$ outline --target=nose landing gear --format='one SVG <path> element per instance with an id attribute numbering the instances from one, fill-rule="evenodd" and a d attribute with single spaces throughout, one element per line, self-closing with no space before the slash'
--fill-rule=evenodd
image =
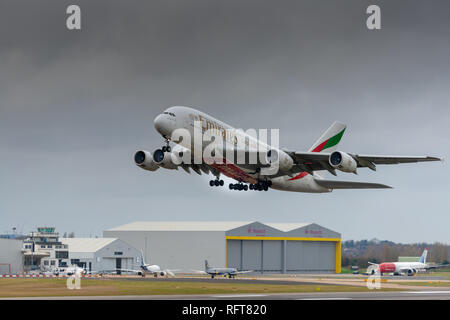
<path id="1" fill-rule="evenodd" d="M 166 140 L 166 146 L 164 146 L 160 149 L 164 152 L 171 152 L 171 148 L 169 144 L 169 140 L 167 138 Z"/>

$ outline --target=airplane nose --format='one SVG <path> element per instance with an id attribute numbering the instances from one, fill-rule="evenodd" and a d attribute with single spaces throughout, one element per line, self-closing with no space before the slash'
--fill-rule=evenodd
<path id="1" fill-rule="evenodd" d="M 159 114 L 154 120 L 154 124 L 155 128 L 162 136 L 166 137 L 170 137 L 172 133 L 176 126 L 176 124 L 175 120 L 170 118 L 168 115 L 164 114 Z"/>
<path id="2" fill-rule="evenodd" d="M 163 135 L 165 135 L 164 131 L 165 127 L 165 120 L 163 116 L 164 115 L 158 115 L 154 120 L 154 125 L 156 130 Z"/>

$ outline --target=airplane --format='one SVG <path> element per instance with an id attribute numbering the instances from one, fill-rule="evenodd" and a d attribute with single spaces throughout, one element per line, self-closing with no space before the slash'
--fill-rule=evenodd
<path id="1" fill-rule="evenodd" d="M 159 265 L 152 265 L 145 263 L 144 256 L 142 250 L 141 251 L 141 263 L 140 270 L 121 269 L 117 269 L 123 272 L 128 272 L 135 273 L 143 277 L 144 277 L 148 274 L 153 275 L 155 278 L 159 276 L 157 275 L 164 276 L 175 276 L 175 272 L 180 271 L 178 270 L 172 270 L 166 269 L 162 270 Z"/>
<path id="2" fill-rule="evenodd" d="M 369 262 L 369 267 L 367 271 L 368 274 L 374 274 L 378 272 L 382 275 L 385 273 L 392 273 L 395 275 L 405 275 L 412 276 L 421 271 L 427 271 L 427 270 L 450 266 L 450 264 L 434 265 L 430 265 L 426 263 L 428 248 L 425 248 L 421 257 L 418 262 L 386 262 L 379 264 Z"/>
<path id="3" fill-rule="evenodd" d="M 301 151 L 293 151 L 272 146 L 205 113 L 189 107 L 175 106 L 167 109 L 153 120 L 155 128 L 165 140 L 165 145 L 152 153 L 145 150 L 136 151 L 134 158 L 135 164 L 144 170 L 155 171 L 160 168 L 175 170 L 181 168 L 189 174 L 191 169 L 199 175 L 212 173 L 217 179 L 209 181 L 210 186 L 224 186 L 224 181 L 220 179 L 221 174 L 239 182 L 229 184 L 229 190 L 246 190 L 266 191 L 270 188 L 285 191 L 298 192 L 321 193 L 331 192 L 335 189 L 373 189 L 392 188 L 383 184 L 363 182 L 344 181 L 324 179 L 323 174 L 328 172 L 337 177 L 337 171 L 357 174 L 357 169 L 366 167 L 376 172 L 376 165 L 422 162 L 431 161 L 442 161 L 441 158 L 426 156 L 399 156 L 367 155 L 338 151 L 337 147 L 346 129 L 346 125 L 335 121 L 320 137 L 307 152 Z M 258 157 L 256 162 L 251 163 L 247 160 L 235 163 L 235 155 L 241 151 L 244 155 L 245 159 L 249 159 L 258 149 Z M 200 152 L 200 160 L 195 148 L 195 139 L 196 130 L 204 135 Z M 216 146 L 218 151 L 217 156 L 215 151 L 209 154 L 217 160 L 211 161 L 203 156 L 208 147 L 213 150 Z M 182 129 L 194 139 L 181 138 L 176 136 Z M 238 146 L 237 141 L 245 141 L 245 149 Z M 214 141 L 209 144 L 204 143 L 214 135 Z M 173 152 L 169 141 L 176 144 Z M 268 170 L 276 166 L 278 170 Z"/>
<path id="4" fill-rule="evenodd" d="M 255 270 L 239 271 L 235 268 L 214 267 L 209 267 L 209 264 L 207 260 L 205 260 L 205 270 L 191 270 L 197 273 L 206 274 L 212 275 L 211 276 L 211 278 L 222 275 L 226 277 L 227 275 L 230 279 L 233 278 L 239 274 L 249 273 L 254 271 Z"/>
<path id="5" fill-rule="evenodd" d="M 87 270 L 76 265 L 71 265 L 73 266 L 65 267 L 58 267 L 48 271 L 45 274 L 51 275 L 62 276 L 81 275 L 79 276 L 87 274 Z"/>

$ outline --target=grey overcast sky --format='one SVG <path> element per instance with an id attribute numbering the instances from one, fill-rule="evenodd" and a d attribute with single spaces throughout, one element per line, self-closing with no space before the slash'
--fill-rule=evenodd
<path id="1" fill-rule="evenodd" d="M 237 128 L 280 128 L 281 145 L 290 149 L 306 150 L 334 120 L 345 122 L 349 126 L 340 145 L 340 150 L 360 153 L 449 156 L 450 90 L 450 1 L 443 1 L 191 0 L 114 1 L 54 0 L 0 0 L 0 234 L 15 228 L 26 233 L 41 225 L 55 226 L 59 232 L 74 231 L 77 236 L 101 236 L 104 229 L 139 220 L 255 220 L 266 222 L 315 222 L 342 233 L 344 239 L 386 239 L 403 242 L 450 242 L 450 174 L 448 165 L 439 163 L 379 166 L 377 173 L 362 168 L 357 176 L 340 172 L 339 179 L 385 183 L 395 188 L 388 190 L 345 190 L 324 194 L 291 193 L 272 190 L 266 193 L 229 191 L 225 188 L 209 188 L 209 177 L 162 169 L 152 173 L 137 168 L 133 162 L 134 151 L 141 149 L 152 151 L 164 142 L 152 126 L 154 117 L 168 107 L 175 105 L 193 106 Z M 66 7 L 78 3 L 82 12 L 82 31 L 69 31 L 66 27 Z M 382 30 L 371 31 L 366 28 L 366 9 L 371 3 L 381 6 Z"/>

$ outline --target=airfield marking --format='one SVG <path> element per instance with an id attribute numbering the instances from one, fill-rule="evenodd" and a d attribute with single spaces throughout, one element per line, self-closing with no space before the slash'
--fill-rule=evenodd
<path id="1" fill-rule="evenodd" d="M 249 297 L 261 297 L 268 296 L 265 294 L 232 294 L 228 295 L 215 295 L 211 297 L 222 298 L 232 298 Z"/>
<path id="2" fill-rule="evenodd" d="M 351 300 L 354 298 L 344 297 L 336 297 L 334 298 L 305 298 L 295 299 L 298 300 Z"/>
<path id="3" fill-rule="evenodd" d="M 450 290 L 446 290 L 448 291 L 415 291 L 405 292 L 405 293 L 422 294 L 450 294 Z"/>

